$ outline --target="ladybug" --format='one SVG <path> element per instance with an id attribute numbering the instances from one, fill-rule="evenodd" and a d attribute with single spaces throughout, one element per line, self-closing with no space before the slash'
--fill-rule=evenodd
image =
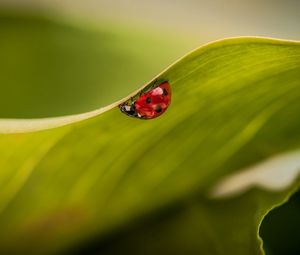
<path id="1" fill-rule="evenodd" d="M 159 116 L 164 113 L 167 109 L 171 102 L 171 88 L 170 84 L 166 81 L 164 81 L 157 86 L 153 86 L 148 89 L 144 90 L 135 97 L 132 98 L 126 102 L 119 105 L 120 110 L 128 116 L 137 118 L 142 119 L 153 119 Z"/>

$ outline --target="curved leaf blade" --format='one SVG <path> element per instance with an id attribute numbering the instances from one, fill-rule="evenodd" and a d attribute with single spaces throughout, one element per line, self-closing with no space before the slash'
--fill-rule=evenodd
<path id="1" fill-rule="evenodd" d="M 135 254 L 143 254 L 145 247 L 156 253 L 163 251 L 180 254 L 194 251 L 211 254 L 218 254 L 223 251 L 232 254 L 238 254 L 245 250 L 244 254 L 261 254 L 258 229 L 263 216 L 276 205 L 285 201 L 292 192 L 298 188 L 299 180 L 295 180 L 291 186 L 280 192 L 275 192 L 255 189 L 229 200 L 212 200 L 204 196 L 210 187 L 225 176 L 278 154 L 299 148 L 300 141 L 298 112 L 299 108 L 300 43 L 260 38 L 236 38 L 213 43 L 191 53 L 158 76 L 169 81 L 173 89 L 173 102 L 170 108 L 161 118 L 143 122 L 124 116 L 115 108 L 97 117 L 64 127 L 35 133 L 2 135 L 0 142 L 1 159 L 0 234 L 0 251 L 5 252 L 55 253 L 97 233 L 103 238 L 109 233 L 125 229 L 138 219 L 144 219 L 128 237 L 119 239 L 124 252 L 131 251 L 137 236 L 144 241 Z M 162 218 L 165 224 L 149 224 L 148 214 L 161 212 L 163 208 L 179 204 L 182 210 L 171 209 L 172 217 Z M 161 234 L 163 242 L 156 246 L 150 246 L 152 232 Z M 112 252 L 118 253 L 118 247 L 110 245 Z M 189 229 L 196 224 L 195 231 Z M 246 225 L 241 231 L 240 224 Z M 233 231 L 228 234 L 229 226 Z M 185 242 L 189 244 L 186 251 Z"/>

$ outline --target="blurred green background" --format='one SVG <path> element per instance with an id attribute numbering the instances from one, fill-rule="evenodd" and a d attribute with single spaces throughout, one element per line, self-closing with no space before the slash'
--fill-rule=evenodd
<path id="1" fill-rule="evenodd" d="M 137 89 L 177 59 L 191 50 L 210 41 L 228 37 L 247 35 L 273 37 L 285 39 L 298 39 L 300 34 L 300 2 L 296 0 L 281 1 L 277 0 L 254 1 L 246 0 L 216 0 L 212 1 L 194 0 L 180 1 L 176 0 L 158 1 L 121 0 L 117 1 L 101 0 L 76 1 L 66 0 L 57 1 L 43 0 L 0 0 L 1 10 L 17 9 L 23 12 L 35 13 L 57 18 L 57 24 L 44 20 L 40 27 L 32 21 L 20 19 L 7 27 L 5 23 L 10 21 L 3 18 L 0 25 L 2 29 L 1 44 L 2 50 L 1 75 L 6 84 L 0 95 L 0 117 L 31 118 L 64 115 L 88 111 L 120 99 Z M 112 83 L 123 84 L 118 91 L 104 91 L 97 84 L 107 82 L 106 76 L 113 76 Z M 85 29 L 89 27 L 89 32 L 64 27 L 59 21 L 69 22 Z M 11 71 L 14 67 L 21 71 L 17 78 Z M 104 63 L 99 60 L 103 54 L 110 62 Z M 96 55 L 95 49 L 99 43 L 103 45 Z M 31 65 L 25 65 L 29 55 L 31 59 Z M 21 85 L 28 81 L 26 88 Z M 114 46 L 114 52 L 108 49 Z M 43 56 L 47 57 L 47 61 L 43 61 Z M 81 32 L 87 34 L 83 38 Z M 35 38 L 30 35 L 39 34 Z M 124 68 L 124 60 L 126 60 L 126 68 Z M 27 27 L 31 21 L 32 27 Z M 111 66 L 116 67 L 113 72 Z M 19 101 L 17 105 L 12 102 Z"/>
<path id="2" fill-rule="evenodd" d="M 299 39 L 299 25 L 300 19 L 299 14 L 300 6 L 300 2 L 296 0 L 214 0 L 210 1 L 204 0 L 167 0 L 163 1 L 155 0 L 151 1 L 141 0 L 117 0 L 115 1 L 105 0 L 1 0 L 2 5 L 42 10 L 47 12 L 52 11 L 58 12 L 64 15 L 75 15 L 83 17 L 87 17 L 95 21 L 104 20 L 110 20 L 120 23 L 130 23 L 133 25 L 150 26 L 175 32 L 188 39 L 193 38 L 203 42 L 227 37 L 245 35 L 268 36 L 289 39 Z M 193 41 L 190 46 L 195 46 Z"/>
<path id="3" fill-rule="evenodd" d="M 239 0 L 207 1 L 185 0 L 148 1 L 140 0 L 113 1 L 105 0 L 94 1 L 48 0 L 0 0 L 0 7 L 3 13 L 0 25 L 1 32 L 0 43 L 4 53 L 10 53 L 17 49 L 15 56 L 2 54 L 1 59 L 15 59 L 11 62 L 0 61 L 1 74 L 6 83 L 0 95 L 0 117 L 31 118 L 64 115 L 88 111 L 120 99 L 139 87 L 185 53 L 206 42 L 227 37 L 247 35 L 272 37 L 296 40 L 300 38 L 300 1 L 294 0 L 279 1 Z M 268 254 L 300 254 L 299 245 L 299 191 L 287 205 L 273 211 L 264 221 L 261 231 Z M 31 20 L 21 18 L 7 28 L 5 23 L 10 21 L 7 17 L 13 8 L 23 13 L 36 13 L 57 18 L 67 23 L 71 20 L 80 27 L 93 27 L 80 41 L 76 30 L 50 22 L 46 17 L 42 29 Z M 112 91 L 103 91 L 98 85 L 101 81 L 100 68 L 106 76 L 111 76 L 114 83 L 124 84 L 124 90 Z M 91 253 L 99 249 L 96 239 L 82 248 L 82 254 Z M 109 51 L 104 46 L 98 56 L 93 54 L 98 42 L 105 46 L 115 42 L 115 51 Z M 73 41 L 75 37 L 78 43 L 63 52 L 53 50 L 53 44 L 62 46 Z M 27 37 L 28 33 L 38 30 L 44 36 L 36 38 Z M 33 67 L 24 65 L 23 60 L 29 57 L 37 64 Z M 12 75 L 10 65 L 22 71 L 17 78 Z M 99 59 L 104 53 L 111 62 L 104 65 Z M 14 45 L 10 43 L 16 34 L 23 34 Z M 45 51 L 50 56 L 45 63 L 41 58 Z M 28 26 L 24 22 L 32 22 L 31 30 L 27 32 Z M 26 87 L 22 86 L 27 80 L 33 81 Z M 126 45 L 122 43 L 118 44 L 119 39 L 128 41 Z M 88 64 L 92 61 L 95 69 L 90 69 Z M 115 67 L 119 72 L 111 72 L 111 66 Z M 127 65 L 125 72 L 122 65 L 125 61 Z M 76 58 L 72 58 L 73 53 L 79 54 Z M 39 97 L 39 102 L 33 101 Z M 282 242 L 283 238 L 288 242 Z M 36 45 L 31 44 L 34 40 Z M 36 51 L 40 52 L 35 56 Z M 103 105 L 99 105 L 100 100 Z"/>

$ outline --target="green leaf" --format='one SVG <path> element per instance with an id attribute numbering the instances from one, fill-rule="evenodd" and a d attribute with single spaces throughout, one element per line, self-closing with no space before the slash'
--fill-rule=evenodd
<path id="1" fill-rule="evenodd" d="M 234 38 L 211 43 L 190 53 L 160 74 L 157 78 L 168 80 L 173 90 L 172 103 L 167 112 L 159 118 L 151 121 L 142 121 L 122 115 L 116 107 L 96 117 L 63 127 L 39 132 L 19 134 L 2 134 L 0 141 L 1 160 L 0 183 L 0 252 L 5 253 L 56 254 L 72 247 L 81 242 L 97 237 L 96 245 L 81 248 L 84 255 L 96 250 L 105 254 L 262 254 L 260 241 L 258 236 L 259 226 L 265 214 L 275 206 L 284 202 L 298 187 L 300 182 L 296 174 L 289 183 L 275 190 L 266 185 L 237 193 L 232 197 L 211 199 L 211 189 L 220 184 L 225 176 L 237 174 L 247 168 L 283 155 L 291 155 L 300 147 L 299 120 L 298 115 L 300 108 L 300 43 L 260 38 Z M 91 70 L 100 70 L 96 60 L 79 65 L 82 57 L 77 57 L 89 42 L 93 45 L 86 56 L 102 56 L 102 52 L 113 52 L 119 58 L 119 51 L 115 52 L 115 43 L 101 43 L 88 36 L 90 32 L 75 29 L 76 38 L 85 38 L 68 54 L 78 60 L 75 70 L 65 65 L 37 65 L 48 60 L 56 61 L 56 57 L 34 48 L 29 48 L 37 55 L 36 59 L 29 53 L 20 63 L 19 54 L 21 50 L 16 55 L 17 63 L 26 69 L 10 67 L 23 83 L 17 83 L 28 91 L 26 95 L 32 95 L 33 106 L 40 103 L 36 97 L 40 94 L 30 88 L 30 84 L 45 81 L 33 75 L 23 78 L 38 66 L 40 73 L 47 73 L 46 78 L 57 72 L 59 79 L 70 85 L 70 70 L 81 71 L 82 77 L 89 77 Z M 1 22 L 1 30 L 13 37 L 7 40 L 7 48 L 14 37 L 22 38 L 28 31 L 48 43 L 52 37 L 45 37 L 44 29 L 51 25 L 51 33 L 62 35 L 62 44 L 50 43 L 52 51 L 68 52 L 70 46 L 65 37 L 67 27 L 35 18 L 29 22 L 7 18 L 6 22 Z M 118 100 L 126 92 L 136 89 L 128 85 L 129 77 L 142 76 L 139 70 L 126 69 L 127 83 L 99 83 L 99 91 L 105 93 L 99 99 L 99 108 Z M 33 130 L 36 124 L 34 120 L 7 120 L 0 122 L 2 132 L 10 121 L 17 132 Z M 4 118 L 29 117 L 25 110 L 15 109 L 13 113 L 2 109 Z M 122 65 L 144 57 L 143 51 L 135 51 L 122 60 Z M 112 73 L 100 68 L 105 81 L 117 78 Z M 11 81 L 6 71 L 0 78 L 4 88 Z M 55 116 L 67 97 L 61 97 L 61 104 L 46 116 Z M 75 91 L 69 107 L 81 97 Z M 105 56 L 112 65 L 121 63 L 110 56 Z M 292 157 L 283 157 L 282 166 L 288 165 Z M 41 112 L 36 111 L 32 117 L 38 117 Z M 54 123 L 58 118 L 53 118 L 47 123 Z M 45 82 L 45 88 L 52 85 Z M 12 105 L 19 105 L 15 99 Z M 16 29 L 9 33 L 14 25 Z M 24 49 L 25 54 L 29 44 Z"/>

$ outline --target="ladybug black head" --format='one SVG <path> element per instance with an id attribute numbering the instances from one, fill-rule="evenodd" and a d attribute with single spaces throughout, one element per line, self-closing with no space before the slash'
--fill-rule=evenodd
<path id="1" fill-rule="evenodd" d="M 125 103 L 120 105 L 119 106 L 120 110 L 127 115 L 131 117 L 137 117 L 137 113 L 135 107 L 135 105 L 134 104 L 130 105 L 128 105 Z"/>

